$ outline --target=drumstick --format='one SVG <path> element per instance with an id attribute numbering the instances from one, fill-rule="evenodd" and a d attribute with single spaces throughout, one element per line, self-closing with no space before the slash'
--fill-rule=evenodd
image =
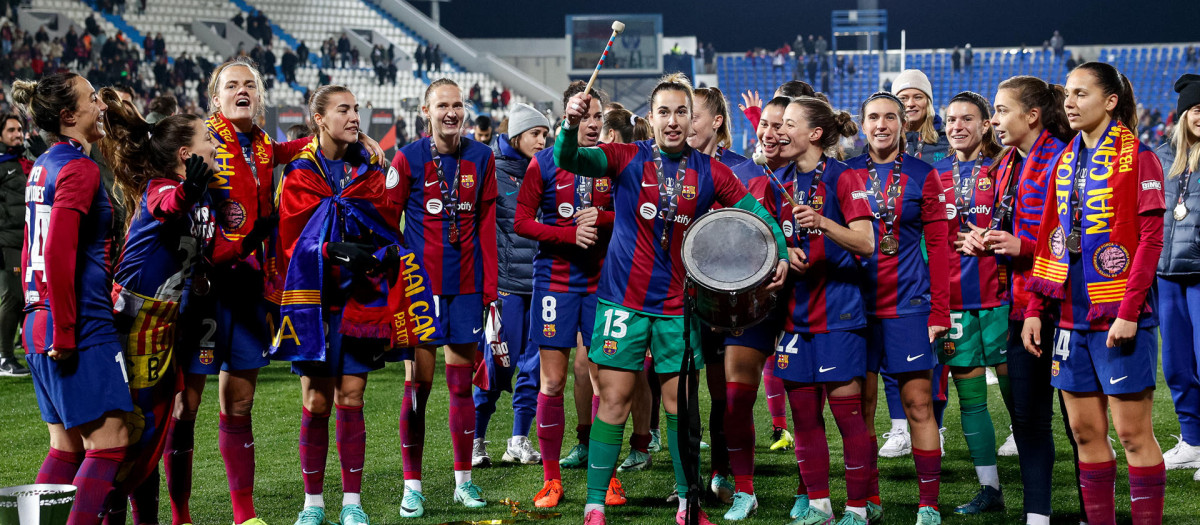
<path id="1" fill-rule="evenodd" d="M 785 188 L 781 181 L 777 178 L 773 172 L 767 165 L 767 157 L 761 148 L 757 148 L 753 156 L 753 161 L 758 165 L 762 167 L 765 173 L 769 178 L 777 187 L 792 207 L 800 206 Z"/>
<path id="2" fill-rule="evenodd" d="M 618 34 L 624 31 L 625 26 L 622 22 L 614 21 L 611 26 L 613 31 L 593 73 L 587 84 L 583 93 L 590 94 L 593 85 Z"/>

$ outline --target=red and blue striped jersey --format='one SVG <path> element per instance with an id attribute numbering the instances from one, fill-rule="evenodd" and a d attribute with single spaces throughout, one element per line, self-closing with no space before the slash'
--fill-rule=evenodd
<path id="1" fill-rule="evenodd" d="M 211 245 L 216 227 L 206 196 L 200 204 L 191 205 L 185 198 L 181 181 L 164 178 L 156 178 L 149 181 L 130 226 L 124 250 L 116 266 L 115 280 L 122 288 L 142 296 L 161 301 L 179 302 L 196 261 L 203 255 L 202 251 Z"/>
<path id="2" fill-rule="evenodd" d="M 869 197 L 868 202 L 877 218 L 875 232 L 876 250 L 872 256 L 861 261 L 865 271 L 862 289 L 868 315 L 884 318 L 891 318 L 930 313 L 932 318 L 944 319 L 946 323 L 940 326 L 949 326 L 948 295 L 948 276 L 932 274 L 943 272 L 953 252 L 946 235 L 948 219 L 953 212 L 953 193 L 944 187 L 938 174 L 930 165 L 911 155 L 903 154 L 901 173 L 899 177 L 900 196 L 896 201 L 894 233 L 888 230 L 873 190 L 868 165 L 869 153 L 849 160 L 846 165 L 860 178 Z M 927 243 L 931 258 L 935 251 L 947 258 L 937 265 L 927 263 L 920 248 L 923 236 L 940 227 L 942 245 L 935 249 Z M 887 233 L 897 236 L 900 251 L 894 256 L 882 255 L 878 247 Z M 882 190 L 886 193 L 895 163 L 876 166 Z"/>
<path id="3" fill-rule="evenodd" d="M 599 210 L 597 221 L 597 242 L 585 250 L 577 246 L 574 215 L 583 205 L 579 191 L 581 182 L 577 176 L 558 167 L 554 162 L 552 146 L 543 150 L 534 156 L 530 163 L 520 190 L 514 228 L 519 235 L 539 241 L 538 250 L 533 263 L 533 285 L 536 289 L 564 293 L 596 293 L 611 234 L 613 178 L 609 177 L 594 178 L 591 185 L 591 205 Z"/>
<path id="4" fill-rule="evenodd" d="M 495 300 L 497 291 L 496 226 L 495 206 L 496 196 L 495 162 L 492 148 L 470 139 L 462 138 L 457 154 L 439 154 L 445 178 L 449 182 L 456 178 L 456 170 L 462 170 L 459 177 L 457 218 L 458 242 L 452 243 L 450 237 L 452 224 L 443 199 L 436 166 L 431 156 L 430 137 L 426 137 L 402 147 L 394 157 L 385 182 L 389 199 L 404 207 L 404 238 L 406 246 L 417 254 L 430 277 L 432 292 L 436 295 L 482 294 L 486 303 Z"/>
<path id="5" fill-rule="evenodd" d="M 84 153 L 81 143 L 73 141 L 54 144 L 37 159 L 26 183 L 26 233 L 21 266 L 27 314 L 40 310 L 49 311 L 50 315 L 37 317 L 46 321 L 45 334 L 53 334 L 53 345 L 69 349 L 117 341 L 113 321 L 112 280 L 110 261 L 114 230 L 112 205 L 102 185 L 98 165 Z M 51 216 L 68 221 L 60 225 Z"/>
<path id="6" fill-rule="evenodd" d="M 955 239 L 965 221 L 985 229 L 989 227 L 1004 188 L 999 188 L 1000 169 L 987 159 L 975 178 L 970 180 L 979 159 L 959 163 L 960 182 L 956 189 L 953 178 L 954 153 L 934 163 L 934 167 L 939 173 L 943 186 L 949 189 L 948 197 L 955 206 L 956 216 L 950 220 L 951 242 Z M 963 255 L 956 252 L 950 260 L 949 272 L 950 282 L 950 299 L 949 306 L 951 310 L 974 310 L 995 308 L 1007 304 L 1008 274 L 1002 262 L 1002 256 L 992 255 L 977 257 Z M 963 209 L 956 208 L 960 194 L 964 201 Z"/>
<path id="7" fill-rule="evenodd" d="M 606 157 L 607 169 L 605 176 L 613 180 L 614 227 L 598 290 L 599 298 L 608 302 L 651 315 L 683 315 L 684 273 L 681 248 L 685 230 L 691 222 L 717 205 L 731 207 L 748 194 L 747 190 L 727 166 L 696 150 L 686 148 L 687 170 L 683 181 L 675 183 L 680 187 L 676 215 L 671 225 L 659 218 L 666 212 L 659 209 L 659 186 L 654 161 L 654 144 L 651 140 L 628 144 L 604 144 L 600 146 Z M 662 170 L 665 177 L 675 179 L 680 159 L 662 155 Z M 663 248 L 660 241 L 664 228 L 669 228 L 667 249 Z"/>
<path id="8" fill-rule="evenodd" d="M 859 283 L 862 275 L 857 257 L 815 230 L 806 235 L 797 231 L 791 205 L 767 176 L 762 175 L 751 181 L 750 190 L 756 198 L 761 196 L 764 207 L 779 220 L 789 247 L 798 247 L 805 251 L 810 266 L 803 276 L 789 278 L 787 289 L 787 314 L 783 329 L 792 333 L 821 333 L 858 329 L 866 326 L 865 307 Z M 843 226 L 853 221 L 865 218 L 874 219 L 863 180 L 845 164 L 835 159 L 826 159 L 820 183 L 806 202 L 825 217 Z M 797 183 L 801 192 L 809 193 L 816 170 L 798 174 L 797 164 L 791 163 L 775 172 L 786 191 L 795 196 Z"/>
<path id="9" fill-rule="evenodd" d="M 1087 317 L 1091 304 L 1084 286 L 1078 285 L 1084 282 L 1084 264 L 1093 264 L 1092 260 L 1085 260 L 1078 254 L 1070 254 L 1069 259 L 1068 277 L 1065 287 L 1065 297 L 1059 304 L 1059 328 L 1077 330 L 1106 331 L 1111 325 L 1113 318 L 1101 317 L 1089 321 Z M 1150 148 L 1139 142 L 1138 163 L 1138 216 L 1153 213 L 1158 214 L 1157 235 L 1161 243 L 1162 236 L 1162 213 L 1166 208 L 1161 165 L 1157 157 Z M 1140 301 L 1135 306 L 1140 313 L 1137 324 L 1142 328 L 1158 326 L 1157 314 L 1152 308 L 1154 298 L 1147 289 L 1134 290 L 1132 286 L 1126 289 L 1126 299 L 1122 300 L 1124 312 L 1124 301 Z M 1149 268 L 1135 264 L 1141 261 L 1138 254 L 1134 254 L 1130 272 L 1129 283 L 1135 280 L 1134 274 L 1147 271 L 1153 276 L 1158 258 L 1148 262 Z M 1152 276 L 1148 282 L 1154 282 Z"/>

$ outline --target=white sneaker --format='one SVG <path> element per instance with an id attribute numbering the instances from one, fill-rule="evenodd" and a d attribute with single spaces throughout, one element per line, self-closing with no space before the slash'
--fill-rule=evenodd
<path id="1" fill-rule="evenodd" d="M 943 456 L 944 458 L 946 453 L 945 448 L 945 427 L 941 427 L 939 430 L 939 444 L 942 458 Z"/>
<path id="2" fill-rule="evenodd" d="M 506 462 L 518 462 L 524 464 L 535 464 L 541 462 L 541 456 L 532 446 L 527 436 L 513 436 L 508 441 L 506 450 L 501 459 Z"/>
<path id="3" fill-rule="evenodd" d="M 472 466 L 476 468 L 486 468 L 491 466 L 491 460 L 487 450 L 487 444 L 490 443 L 481 438 L 475 438 L 473 442 L 472 455 Z"/>
<path id="4" fill-rule="evenodd" d="M 1012 427 L 1010 424 L 1010 434 L 998 450 L 997 452 L 998 456 L 1008 457 L 1018 456 L 1018 450 L 1015 442 L 1015 438 L 1012 432 Z"/>
<path id="5" fill-rule="evenodd" d="M 1163 458 L 1166 469 L 1185 469 L 1200 468 L 1200 446 L 1192 445 L 1182 440 L 1181 436 L 1174 436 L 1178 441 L 1177 445 L 1171 449 L 1163 453 Z"/>
<path id="6" fill-rule="evenodd" d="M 910 455 L 912 451 L 911 437 L 909 433 L 906 429 L 893 429 L 895 430 L 882 434 L 886 441 L 877 454 L 881 457 L 892 458 Z"/>

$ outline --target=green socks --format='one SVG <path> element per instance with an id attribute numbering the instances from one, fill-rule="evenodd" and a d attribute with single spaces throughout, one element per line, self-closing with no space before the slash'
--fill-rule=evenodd
<path id="1" fill-rule="evenodd" d="M 686 499 L 687 495 L 687 482 L 679 446 L 684 438 L 679 429 L 679 419 L 677 414 L 668 414 L 666 416 L 667 427 L 669 438 L 669 447 L 673 465 L 676 483 L 676 488 L 681 501 Z M 698 456 L 699 450 L 693 452 Z M 695 461 L 698 469 L 699 461 Z"/>
<path id="2" fill-rule="evenodd" d="M 1006 374 L 1003 375 L 997 374 L 998 385 L 1002 396 L 1003 401 L 1010 416 L 1014 413 L 1014 409 L 1013 402 L 1011 384 L 1009 380 L 1009 376 Z"/>
<path id="3" fill-rule="evenodd" d="M 613 471 L 617 464 L 622 445 L 625 422 L 618 425 L 605 422 L 596 417 L 593 422 L 590 434 L 587 480 L 587 491 L 586 504 L 604 504 L 606 494 Z"/>
<path id="4" fill-rule="evenodd" d="M 959 397 L 962 415 L 961 421 L 965 438 L 975 466 L 989 466 L 997 464 L 995 436 L 994 426 L 987 407 L 987 387 L 985 374 L 969 379 L 954 379 Z"/>

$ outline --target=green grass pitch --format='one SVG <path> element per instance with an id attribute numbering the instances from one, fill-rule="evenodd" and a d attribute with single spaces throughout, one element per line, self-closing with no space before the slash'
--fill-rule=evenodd
<path id="1" fill-rule="evenodd" d="M 395 363 L 369 377 L 365 412 L 368 434 L 363 503 L 374 524 L 437 524 L 460 520 L 509 519 L 509 511 L 497 503 L 504 497 L 519 500 L 523 509 L 533 509 L 531 499 L 543 484 L 540 465 L 507 465 L 498 463 L 513 420 L 507 395 L 489 428 L 490 452 L 498 466 L 474 471 L 490 506 L 471 511 L 452 503 L 452 460 L 447 422 L 447 393 L 441 372 L 436 376 L 428 414 L 424 491 L 428 498 L 426 518 L 403 520 L 398 516 L 403 481 L 397 424 L 403 389 L 403 367 Z M 259 515 L 270 525 L 293 524 L 303 500 L 297 445 L 300 416 L 300 383 L 283 363 L 274 363 L 261 373 L 254 409 L 254 425 L 257 455 L 255 496 Z M 40 419 L 30 379 L 0 378 L 0 487 L 31 483 L 47 450 L 46 430 Z M 944 524 L 983 524 L 1020 523 L 1022 495 L 1017 458 L 998 458 L 1008 511 L 965 518 L 952 514 L 953 507 L 969 500 L 978 487 L 959 422 L 957 401 L 953 392 L 946 414 L 946 448 L 940 498 Z M 194 491 L 191 501 L 195 524 L 230 524 L 232 519 L 225 474 L 217 448 L 216 379 L 208 383 L 196 433 Z M 768 451 L 770 423 L 763 394 L 754 409 L 758 435 L 756 488 L 761 505 L 757 515 L 745 523 L 785 524 L 796 485 L 794 454 L 790 451 Z M 628 505 L 609 509 L 609 523 L 671 523 L 675 508 L 663 500 L 674 488 L 669 454 L 664 445 L 649 471 L 620 474 L 630 501 Z M 917 493 L 912 457 L 880 460 L 880 480 L 887 524 L 914 523 Z M 1054 473 L 1054 524 L 1078 524 L 1077 500 L 1069 449 L 1056 416 L 1055 429 L 1058 457 Z M 1168 471 L 1165 524 L 1200 523 L 1200 483 L 1192 481 L 1193 471 Z M 563 517 L 541 523 L 580 523 L 585 492 L 585 470 L 563 470 L 566 501 L 559 509 Z M 1154 409 L 1155 430 L 1164 450 L 1174 446 L 1178 426 L 1168 392 L 1160 374 Z M 831 417 L 826 413 L 832 466 L 831 490 L 837 516 L 845 497 L 840 438 Z M 335 521 L 340 504 L 340 478 L 331 425 L 331 443 L 326 480 L 327 516 Z M 1123 455 L 1118 444 L 1117 522 L 1129 523 L 1129 495 Z M 989 398 L 999 444 L 1008 434 L 1008 419 L 995 386 Z M 568 410 L 564 454 L 574 443 L 575 416 Z M 159 511 L 160 523 L 171 523 L 164 482 Z M 709 503 L 705 508 L 715 522 L 721 523 L 725 507 Z M 887 431 L 886 408 L 881 406 L 876 426 L 880 433 Z M 701 389 L 703 413 L 709 412 L 707 390 Z"/>

